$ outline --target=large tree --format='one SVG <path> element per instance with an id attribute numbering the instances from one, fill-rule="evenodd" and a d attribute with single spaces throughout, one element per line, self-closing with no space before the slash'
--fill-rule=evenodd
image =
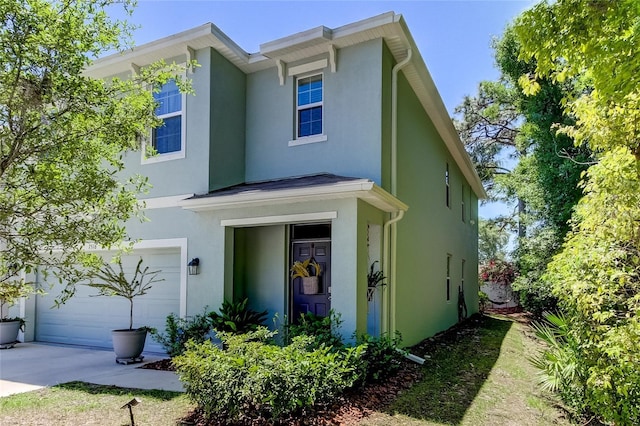
<path id="1" fill-rule="evenodd" d="M 155 103 L 148 87 L 156 87 L 176 75 L 176 65 L 156 64 L 146 68 L 130 79 L 106 81 L 90 77 L 85 72 L 95 58 L 130 46 L 130 26 L 125 22 L 109 18 L 104 8 L 121 6 L 130 12 L 135 0 L 0 0 L 0 246 L 0 286 L 16 279 L 16 271 L 29 270 L 38 265 L 57 271 L 59 278 L 69 282 L 65 296 L 73 294 L 73 285 L 81 276 L 77 266 L 95 264 L 96 259 L 82 251 L 87 244 L 110 247 L 125 239 L 124 221 L 136 214 L 136 194 L 144 188 L 146 179 L 138 176 L 123 179 L 123 152 L 140 149 L 140 141 L 158 121 L 154 116 Z"/>
<path id="2" fill-rule="evenodd" d="M 561 0 L 551 3 L 541 3 L 523 15 L 518 21 L 515 28 L 523 47 L 521 54 L 522 59 L 535 58 L 537 69 L 519 79 L 527 93 L 537 94 L 540 79 L 550 79 L 561 84 L 569 78 L 579 78 L 585 82 L 585 90 L 575 96 L 565 98 L 567 113 L 576 116 L 575 125 L 563 125 L 561 130 L 575 139 L 576 143 L 587 143 L 597 154 L 599 162 L 588 169 L 583 183 L 585 195 L 576 209 L 572 230 L 561 251 L 550 264 L 547 277 L 567 316 L 567 341 L 573 344 L 553 348 L 546 360 L 547 371 L 568 398 L 582 402 L 580 408 L 590 410 L 607 421 L 617 424 L 640 424 L 640 318 L 640 198 L 640 39 L 640 3 L 635 0 L 600 1 L 582 0 Z M 568 359 L 576 360 L 569 365 L 564 362 Z"/>
<path id="3" fill-rule="evenodd" d="M 534 95 L 526 95 L 518 83 L 520 76 L 535 71 L 535 61 L 520 58 L 520 44 L 516 33 L 510 25 L 501 37 L 493 42 L 497 69 L 502 73 L 498 81 L 480 83 L 477 96 L 467 98 L 457 109 L 462 118 L 457 123 L 461 136 L 493 198 L 517 203 L 515 214 L 494 220 L 506 228 L 517 226 L 518 236 L 514 257 L 520 273 L 514 285 L 520 292 L 524 307 L 539 313 L 554 306 L 548 284 L 541 282 L 540 278 L 552 256 L 557 252 L 568 229 L 567 222 L 574 206 L 581 196 L 581 190 L 577 185 L 589 159 L 589 151 L 581 147 L 574 147 L 572 139 L 564 135 L 557 135 L 555 127 L 558 123 L 571 124 L 573 119 L 563 112 L 562 99 L 579 89 L 578 81 L 573 79 L 560 83 L 547 79 L 539 80 L 540 90 Z"/>

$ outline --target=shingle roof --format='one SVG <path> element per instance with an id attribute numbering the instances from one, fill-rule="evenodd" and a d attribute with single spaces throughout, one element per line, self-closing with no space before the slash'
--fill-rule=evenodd
<path id="1" fill-rule="evenodd" d="M 361 178 L 340 176 L 327 173 L 316 174 L 292 177 L 270 180 L 251 182 L 244 183 L 212 191 L 206 194 L 197 194 L 189 199 L 196 199 L 225 196 L 251 192 L 264 192 L 291 189 L 312 187 L 335 184 L 359 180 L 364 180 Z"/>

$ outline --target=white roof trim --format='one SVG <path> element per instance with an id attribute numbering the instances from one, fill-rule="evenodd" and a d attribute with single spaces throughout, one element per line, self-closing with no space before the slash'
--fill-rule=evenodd
<path id="1" fill-rule="evenodd" d="M 335 219 L 338 217 L 337 211 L 329 211 L 325 212 L 320 212 L 297 214 L 281 215 L 254 217 L 231 219 L 221 220 L 220 225 L 224 227 L 237 227 L 260 226 L 274 225 L 278 224 L 297 223 L 324 221 Z"/>
<path id="2" fill-rule="evenodd" d="M 358 198 L 385 212 L 396 212 L 400 210 L 407 210 L 408 206 L 367 179 L 361 179 L 335 184 L 321 185 L 302 188 L 295 188 L 279 190 L 259 190 L 243 192 L 235 194 L 188 199 L 178 202 L 183 209 L 194 211 L 207 211 L 260 206 L 351 198 Z"/>
<path id="3" fill-rule="evenodd" d="M 191 194 L 186 194 L 171 196 L 157 197 L 141 199 L 138 199 L 138 203 L 140 208 L 148 210 L 153 209 L 168 208 L 175 207 L 179 207 L 178 202 L 187 198 L 194 196 L 196 194 L 190 193 Z"/>

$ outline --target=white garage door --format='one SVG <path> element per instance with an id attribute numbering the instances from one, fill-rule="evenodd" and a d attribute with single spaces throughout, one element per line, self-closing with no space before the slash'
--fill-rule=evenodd
<path id="1" fill-rule="evenodd" d="M 77 294 L 59 308 L 52 308 L 54 299 L 61 292 L 59 283 L 45 295 L 37 297 L 36 312 L 35 337 L 36 341 L 111 348 L 111 330 L 129 328 L 129 302 L 121 297 L 94 296 L 98 290 L 82 285 L 77 286 Z M 150 271 L 160 270 L 158 277 L 165 280 L 153 284 L 151 289 L 145 295 L 134 298 L 133 327 L 150 326 L 164 332 L 166 316 L 173 312 L 177 315 L 179 311 L 180 281 L 180 253 L 176 250 L 164 249 L 150 251 L 138 251 L 123 257 L 124 272 L 132 276 L 139 258 L 143 258 L 142 268 L 149 266 Z M 144 351 L 164 352 L 163 348 L 148 335 Z M 119 270 L 117 264 L 112 264 L 115 270 Z"/>

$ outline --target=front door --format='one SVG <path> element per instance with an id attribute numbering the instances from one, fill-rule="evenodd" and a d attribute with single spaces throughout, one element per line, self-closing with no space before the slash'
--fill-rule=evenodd
<path id="1" fill-rule="evenodd" d="M 319 316 L 328 316 L 331 308 L 330 302 L 331 298 L 331 283 L 330 240 L 322 239 L 315 240 L 292 241 L 292 263 L 295 261 L 304 261 L 311 258 L 317 262 L 321 268 L 321 273 L 318 282 L 317 292 L 313 288 L 310 292 L 308 287 L 306 291 L 301 278 L 296 278 L 291 280 L 292 290 L 292 322 L 297 323 L 301 314 L 310 312 Z M 314 268 L 309 268 L 312 272 Z"/>

